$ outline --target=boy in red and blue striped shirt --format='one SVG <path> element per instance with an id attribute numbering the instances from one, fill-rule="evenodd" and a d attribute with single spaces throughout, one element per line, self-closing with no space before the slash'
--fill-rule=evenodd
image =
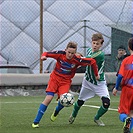
<path id="1" fill-rule="evenodd" d="M 120 121 L 124 122 L 123 133 L 131 133 L 131 131 L 133 127 L 133 38 L 130 38 L 128 42 L 128 49 L 131 54 L 131 55 L 125 58 L 122 62 L 117 79 L 115 87 L 113 90 L 113 95 L 117 95 L 116 94 L 118 90 L 118 88 L 121 82 L 121 87 L 122 89 L 120 99 L 120 103 L 118 108 L 118 112 L 120 113 L 119 119 L 120 117 Z"/>

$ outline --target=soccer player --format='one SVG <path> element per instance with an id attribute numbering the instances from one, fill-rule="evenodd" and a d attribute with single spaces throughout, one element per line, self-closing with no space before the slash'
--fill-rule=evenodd
<path id="1" fill-rule="evenodd" d="M 113 90 L 113 95 L 117 95 L 116 94 L 118 90 L 118 88 L 121 82 L 121 87 L 122 89 L 120 97 L 120 102 L 118 110 L 119 114 L 120 113 L 119 117 L 120 121 L 124 122 L 123 131 L 123 133 L 130 133 L 133 127 L 133 38 L 130 38 L 128 42 L 128 49 L 131 55 L 125 58 L 122 63 L 120 68 L 116 82 L 115 88 Z"/>
<path id="2" fill-rule="evenodd" d="M 57 60 L 55 67 L 52 73 L 51 73 L 47 88 L 46 89 L 46 94 L 47 94 L 43 102 L 41 103 L 36 116 L 32 125 L 33 128 L 37 128 L 39 127 L 39 123 L 47 108 L 53 98 L 55 93 L 57 93 L 58 97 L 59 98 L 61 94 L 69 92 L 69 90 L 72 80 L 71 80 L 74 76 L 77 68 L 78 66 L 91 65 L 95 74 L 94 74 L 98 80 L 99 79 L 98 70 L 98 68 L 94 59 L 90 58 L 83 58 L 80 56 L 76 56 L 77 47 L 77 43 L 73 42 L 69 42 L 65 50 L 66 51 L 58 51 L 48 52 L 44 52 L 41 57 L 42 60 L 46 60 L 47 58 L 48 57 L 53 58 L 56 60 Z M 51 116 L 51 121 L 55 121 L 56 118 L 60 110 L 64 108 L 64 107 L 59 101 L 58 104 L 54 112 Z"/>
<path id="3" fill-rule="evenodd" d="M 108 90 L 105 79 L 104 70 L 104 53 L 99 49 L 102 47 L 104 40 L 102 34 L 98 33 L 92 35 L 92 48 L 89 48 L 87 51 L 87 57 L 89 58 L 93 58 L 95 59 L 98 66 L 98 72 L 100 76 L 100 78 L 101 79 L 97 80 L 94 75 L 94 71 L 91 66 L 87 66 L 84 78 L 82 84 L 82 85 L 78 99 L 75 103 L 74 106 L 74 108 L 71 114 L 69 119 L 69 123 L 72 124 L 74 121 L 77 115 L 79 110 L 84 103 L 84 102 L 93 97 L 96 95 L 97 95 L 101 98 L 102 104 L 100 108 L 98 109 L 97 113 L 94 118 L 94 122 L 98 125 L 101 126 L 105 126 L 105 125 L 99 118 L 104 115 L 107 111 L 110 105 L 110 98 Z"/>

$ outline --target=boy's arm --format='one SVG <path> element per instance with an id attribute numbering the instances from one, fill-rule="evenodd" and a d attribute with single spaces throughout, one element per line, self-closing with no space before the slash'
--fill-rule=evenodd
<path id="1" fill-rule="evenodd" d="M 123 60 L 119 70 L 119 73 L 117 77 L 115 88 L 113 90 L 113 95 L 117 95 L 116 94 L 118 90 L 118 86 L 119 87 L 122 79 L 124 75 L 124 71 L 125 67 L 124 68 L 125 64 L 125 60 Z"/>
<path id="2" fill-rule="evenodd" d="M 47 52 L 44 52 L 41 57 L 41 60 L 46 60 L 47 59 L 46 54 L 47 56 Z"/>
<path id="3" fill-rule="evenodd" d="M 96 77 L 96 80 L 100 79 L 100 77 L 98 73 L 98 67 L 95 60 L 93 58 L 94 62 L 92 65 L 92 68 Z"/>
<path id="4" fill-rule="evenodd" d="M 82 66 L 86 66 L 89 65 L 90 66 L 91 64 L 93 71 L 94 69 L 94 73 L 95 75 L 97 80 L 101 78 L 100 77 L 98 73 L 98 67 L 96 63 L 96 60 L 92 58 L 89 58 L 81 57 L 81 61 L 82 60 L 80 65 Z M 86 62 L 86 63 L 85 64 L 85 62 Z"/>
<path id="5" fill-rule="evenodd" d="M 57 58 L 61 55 L 59 54 L 64 54 L 64 51 L 54 51 L 50 52 L 44 52 L 41 57 L 42 60 L 46 60 L 47 58 L 48 57 L 56 59 L 59 59 Z"/>
<path id="6" fill-rule="evenodd" d="M 116 82 L 115 89 L 114 87 L 112 94 L 113 92 L 114 97 L 115 96 L 117 92 L 120 85 L 121 81 L 123 77 L 121 74 L 118 74 L 118 76 Z"/>

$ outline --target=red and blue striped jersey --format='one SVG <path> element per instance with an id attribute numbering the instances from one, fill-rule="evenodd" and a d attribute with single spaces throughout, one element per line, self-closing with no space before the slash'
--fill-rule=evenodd
<path id="1" fill-rule="evenodd" d="M 122 62 L 120 69 L 119 74 L 121 74 L 123 77 L 121 85 L 125 85 L 130 87 L 133 88 L 133 55 L 129 55 L 131 56 L 126 57 Z"/>
<path id="2" fill-rule="evenodd" d="M 74 55 L 72 59 L 70 60 L 66 58 L 66 52 L 64 51 L 55 51 L 51 52 L 45 52 L 42 54 L 42 58 L 44 56 L 48 57 L 53 58 L 56 60 L 57 60 L 56 65 L 53 71 L 53 73 L 55 73 L 57 75 L 66 79 L 70 79 L 74 77 L 76 70 L 78 66 L 83 66 L 92 65 L 94 71 L 96 76 L 98 76 L 98 68 L 96 64 L 96 61 L 94 59 L 90 58 L 86 58 Z"/>

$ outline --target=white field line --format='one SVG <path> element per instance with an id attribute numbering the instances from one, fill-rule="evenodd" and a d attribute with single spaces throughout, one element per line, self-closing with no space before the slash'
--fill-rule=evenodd
<path id="1" fill-rule="evenodd" d="M 36 103 L 40 103 L 38 102 L 0 102 L 0 104 L 21 104 L 19 103 L 25 104 L 30 103 L 28 104 Z M 100 108 L 100 106 L 88 105 L 82 105 L 85 107 L 96 108 Z M 109 108 L 109 110 L 116 111 L 118 111 L 118 109 Z M 56 103 L 58 102 L 54 102 L 52 103 Z"/>
<path id="2" fill-rule="evenodd" d="M 82 105 L 86 107 L 96 108 L 100 108 L 100 106 L 88 105 Z M 107 110 L 118 111 L 118 109 L 117 109 L 110 108 Z"/>
<path id="3" fill-rule="evenodd" d="M 29 103 L 29 104 L 32 104 L 32 103 L 39 103 L 39 102 L 0 102 L 0 104 L 19 104 L 19 103 L 23 103 L 26 104 Z M 41 103 L 41 102 L 40 103 Z"/>

